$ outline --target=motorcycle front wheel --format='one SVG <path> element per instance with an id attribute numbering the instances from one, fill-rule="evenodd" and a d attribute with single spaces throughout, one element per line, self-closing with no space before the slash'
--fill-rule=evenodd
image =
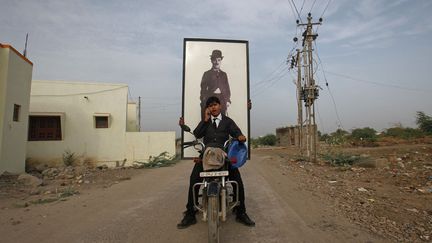
<path id="1" fill-rule="evenodd" d="M 210 196 L 207 203 L 208 207 L 207 215 L 208 219 L 208 242 L 211 243 L 219 243 L 219 198 L 215 196 Z"/>

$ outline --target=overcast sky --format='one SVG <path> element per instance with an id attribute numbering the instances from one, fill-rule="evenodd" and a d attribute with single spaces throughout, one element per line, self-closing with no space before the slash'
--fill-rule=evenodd
<path id="1" fill-rule="evenodd" d="M 300 38 L 301 30 L 296 25 L 296 11 L 290 6 L 296 5 L 303 22 L 310 10 L 315 21 L 322 16 L 324 20 L 318 31 L 316 64 L 322 63 L 316 71 L 317 81 L 322 88 L 317 104 L 317 122 L 320 131 L 332 132 L 339 126 L 347 130 L 369 126 L 380 131 L 400 123 L 404 126 L 415 127 L 415 112 L 421 110 L 432 116 L 432 40 L 432 0 L 332 0 L 326 9 L 329 0 L 223 0 L 215 1 L 193 0 L 171 1 L 117 0 L 39 0 L 0 0 L 0 43 L 10 44 L 20 51 L 24 49 L 25 35 L 29 32 L 28 57 L 34 64 L 33 79 L 125 83 L 129 85 L 132 100 L 142 96 L 142 126 L 144 131 L 154 131 L 179 130 L 177 124 L 178 118 L 181 114 L 183 49 L 183 38 L 237 39 L 249 41 L 250 77 L 251 97 L 253 104 L 251 115 L 251 131 L 253 137 L 275 132 L 276 127 L 295 125 L 297 118 L 296 91 L 293 82 L 296 73 L 288 69 L 285 62 L 291 50 L 296 47 L 292 40 L 296 35 Z M 323 69 L 326 74 L 329 90 L 325 84 Z"/>

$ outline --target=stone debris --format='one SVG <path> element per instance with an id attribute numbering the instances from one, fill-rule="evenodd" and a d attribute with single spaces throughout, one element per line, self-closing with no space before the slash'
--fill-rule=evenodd
<path id="1" fill-rule="evenodd" d="M 18 180 L 18 182 L 23 184 L 27 186 L 33 187 L 37 187 L 43 185 L 43 180 L 36 177 L 32 175 L 25 173 L 21 174 L 20 174 L 17 180 Z"/>
<path id="2" fill-rule="evenodd" d="M 359 191 L 362 192 L 368 192 L 368 190 L 362 187 L 356 189 Z"/>

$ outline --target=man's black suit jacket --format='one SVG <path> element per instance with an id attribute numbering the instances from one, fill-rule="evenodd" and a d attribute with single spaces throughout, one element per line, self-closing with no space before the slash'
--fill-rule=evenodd
<path id="1" fill-rule="evenodd" d="M 204 144 L 208 147 L 218 147 L 223 148 L 224 143 L 228 140 L 230 136 L 234 138 L 238 138 L 242 133 L 240 129 L 232 119 L 222 114 L 222 118 L 217 128 L 215 128 L 212 124 L 211 118 L 206 122 L 203 120 L 200 122 L 193 132 L 197 138 L 204 138 Z"/>

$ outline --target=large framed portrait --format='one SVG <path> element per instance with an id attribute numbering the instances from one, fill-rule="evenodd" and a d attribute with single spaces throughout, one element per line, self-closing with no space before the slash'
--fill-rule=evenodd
<path id="1" fill-rule="evenodd" d="M 214 96 L 218 97 L 221 103 L 221 112 L 234 120 L 237 125 L 248 140 L 248 145 L 250 145 L 250 116 L 248 107 L 249 95 L 249 68 L 248 41 L 238 40 L 204 39 L 184 38 L 183 63 L 183 84 L 182 115 L 186 124 L 193 131 L 201 120 L 204 115 L 206 101 L 209 97 Z M 182 149 L 182 158 L 190 158 L 197 157 L 198 153 L 193 147 Z M 182 142 L 193 141 L 194 137 L 192 134 L 182 131 Z M 248 146 L 249 150 L 250 156 L 250 146 Z"/>

